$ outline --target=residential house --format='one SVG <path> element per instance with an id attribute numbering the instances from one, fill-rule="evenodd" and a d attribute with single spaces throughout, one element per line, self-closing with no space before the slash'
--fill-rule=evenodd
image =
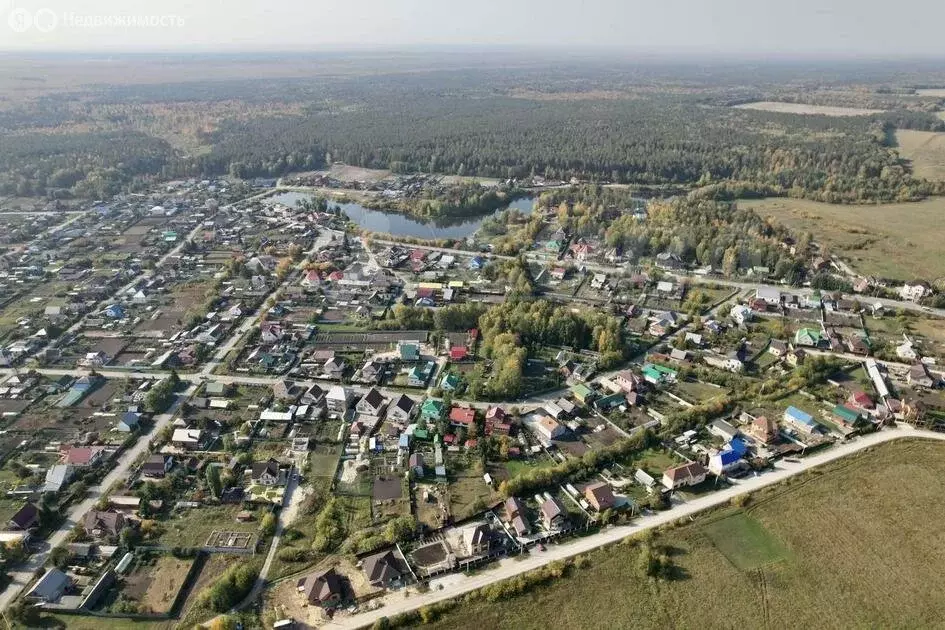
<path id="1" fill-rule="evenodd" d="M 361 382 L 375 384 L 380 382 L 383 377 L 386 370 L 386 364 L 382 362 L 372 359 L 368 359 L 360 370 L 360 378 Z"/>
<path id="2" fill-rule="evenodd" d="M 387 403 L 387 401 L 381 393 L 375 388 L 371 388 L 359 401 L 356 405 L 356 409 L 357 413 L 372 416 L 380 417 L 382 414 Z"/>
<path id="3" fill-rule="evenodd" d="M 549 441 L 557 439 L 564 435 L 566 431 L 565 427 L 549 416 L 542 416 L 534 426 L 537 433 Z"/>
<path id="4" fill-rule="evenodd" d="M 450 348 L 449 355 L 450 361 L 455 362 L 459 362 L 464 361 L 468 358 L 469 354 L 469 350 L 466 346 L 462 345 L 458 345 Z"/>
<path id="5" fill-rule="evenodd" d="M 541 505 L 540 511 L 542 524 L 548 530 L 557 530 L 563 528 L 567 522 L 567 512 L 558 500 L 553 497 L 545 500 Z"/>
<path id="6" fill-rule="evenodd" d="M 811 415 L 790 405 L 784 412 L 784 422 L 805 434 L 813 434 L 819 426 L 813 419 Z"/>
<path id="7" fill-rule="evenodd" d="M 99 464 L 104 456 L 104 449 L 97 447 L 67 447 L 62 456 L 60 463 L 77 468 L 92 467 Z"/>
<path id="8" fill-rule="evenodd" d="M 348 367 L 346 362 L 341 357 L 332 357 L 323 363 L 322 374 L 331 379 L 340 380 L 344 374 Z"/>
<path id="9" fill-rule="evenodd" d="M 724 450 L 709 457 L 708 467 L 709 471 L 716 475 L 722 475 L 737 467 L 741 464 L 741 456 L 738 452 L 731 450 Z"/>
<path id="10" fill-rule="evenodd" d="M 24 531 L 28 530 L 38 525 L 40 520 L 40 510 L 31 502 L 26 502 L 11 518 L 8 523 L 11 530 Z"/>
<path id="11" fill-rule="evenodd" d="M 931 293 L 929 286 L 925 282 L 919 281 L 905 283 L 899 290 L 899 294 L 902 299 L 914 302 L 918 302 Z"/>
<path id="12" fill-rule="evenodd" d="M 595 482 L 585 487 L 584 492 L 584 496 L 587 501 L 592 507 L 599 512 L 613 507 L 616 502 L 611 485 L 605 482 Z"/>
<path id="13" fill-rule="evenodd" d="M 403 582 L 408 575 L 408 570 L 403 561 L 392 549 L 366 557 L 362 561 L 362 568 L 368 582 L 373 586 L 381 588 L 389 588 Z"/>
<path id="14" fill-rule="evenodd" d="M 195 450 L 199 449 L 204 437 L 203 431 L 198 428 L 179 428 L 174 430 L 171 441 L 174 446 L 186 450 Z"/>
<path id="15" fill-rule="evenodd" d="M 776 287 L 760 286 L 756 290 L 755 299 L 764 303 L 768 306 L 775 307 L 781 305 L 782 295 L 781 293 Z"/>
<path id="16" fill-rule="evenodd" d="M 151 478 L 164 478 L 173 466 L 174 462 L 173 456 L 156 453 L 150 456 L 141 467 L 141 473 L 144 477 Z"/>
<path id="17" fill-rule="evenodd" d="M 465 527 L 462 531 L 462 538 L 468 555 L 473 556 L 479 556 L 488 554 L 490 548 L 492 536 L 492 532 L 488 525 L 484 523 L 480 523 L 473 526 Z"/>
<path id="18" fill-rule="evenodd" d="M 72 579 L 57 568 L 50 568 L 43 575 L 27 593 L 24 597 L 29 601 L 34 602 L 53 603 L 58 601 L 72 585 Z"/>
<path id="19" fill-rule="evenodd" d="M 335 607 L 341 603 L 343 596 L 343 585 L 340 577 L 332 567 L 322 571 L 308 575 L 297 583 L 297 590 L 301 593 L 309 605 L 316 605 L 326 608 Z"/>
<path id="20" fill-rule="evenodd" d="M 126 524 L 125 516 L 120 512 L 106 511 L 101 511 L 93 509 L 84 515 L 82 523 L 86 534 L 92 538 L 113 540 L 117 538 Z"/>
<path id="21" fill-rule="evenodd" d="M 907 377 L 907 381 L 910 385 L 928 388 L 934 387 L 935 382 L 924 363 L 919 362 L 912 365 L 909 370 Z"/>
<path id="22" fill-rule="evenodd" d="M 530 530 L 526 517 L 526 510 L 524 505 L 521 500 L 515 497 L 511 497 L 506 500 L 504 505 L 505 517 L 505 522 L 509 524 L 518 536 L 524 536 L 528 534 Z"/>
<path id="23" fill-rule="evenodd" d="M 867 393 L 863 391 L 857 391 L 850 395 L 850 401 L 855 405 L 864 410 L 871 410 L 875 408 L 875 403 L 872 397 Z"/>
<path id="24" fill-rule="evenodd" d="M 251 478 L 253 483 L 269 487 L 280 486 L 286 485 L 288 477 L 289 465 L 283 464 L 274 458 L 270 458 L 263 462 L 253 462 L 251 469 Z"/>
<path id="25" fill-rule="evenodd" d="M 346 414 L 351 405 L 352 395 L 351 391 L 344 387 L 340 386 L 332 386 L 329 390 L 325 398 L 327 407 L 329 412 L 341 415 Z"/>
<path id="26" fill-rule="evenodd" d="M 662 483 L 667 489 L 674 490 L 683 487 L 696 486 L 704 481 L 708 472 L 703 465 L 697 462 L 690 462 L 685 464 L 667 469 L 664 473 L 662 479 Z"/>
<path id="27" fill-rule="evenodd" d="M 322 406 L 324 403 L 326 392 L 316 384 L 312 384 L 302 395 L 299 402 L 303 405 L 314 406 Z"/>
<path id="28" fill-rule="evenodd" d="M 429 361 L 423 364 L 419 364 L 412 367 L 408 373 L 407 384 L 410 387 L 424 387 L 430 379 L 436 367 L 435 362 Z"/>
<path id="29" fill-rule="evenodd" d="M 642 379 L 630 371 L 622 371 L 614 376 L 613 380 L 622 390 L 628 393 L 638 390 L 642 383 Z"/>
<path id="30" fill-rule="evenodd" d="M 424 462 L 422 454 L 417 452 L 411 454 L 408 460 L 408 468 L 413 472 L 416 477 L 423 477 L 425 472 L 424 467 Z"/>
<path id="31" fill-rule="evenodd" d="M 426 420 L 435 422 L 442 418 L 445 411 L 445 406 L 442 401 L 433 399 L 426 399 L 421 406 L 420 415 Z"/>
<path id="32" fill-rule="evenodd" d="M 684 264 L 680 257 L 676 254 L 671 252 L 662 252 L 656 255 L 656 262 L 657 266 L 663 269 L 673 270 L 682 268 Z"/>
<path id="33" fill-rule="evenodd" d="M 738 435 L 739 431 L 733 426 L 725 420 L 716 420 L 709 425 L 709 432 L 721 438 L 727 442 Z"/>
<path id="34" fill-rule="evenodd" d="M 73 466 L 64 464 L 59 464 L 51 466 L 47 471 L 45 478 L 45 484 L 43 488 L 43 492 L 58 492 L 64 488 L 71 479 L 74 472 Z"/>
<path id="35" fill-rule="evenodd" d="M 808 327 L 804 327 L 796 331 L 794 338 L 794 346 L 818 347 L 825 341 L 820 330 Z"/>
<path id="36" fill-rule="evenodd" d="M 463 407 L 455 407 L 450 410 L 449 419 L 452 425 L 456 426 L 460 426 L 468 428 L 474 424 L 476 416 L 475 409 Z"/>
<path id="37" fill-rule="evenodd" d="M 288 403 L 293 403 L 297 401 L 301 395 L 303 390 L 291 380 L 278 380 L 272 387 L 273 395 L 277 400 Z"/>
<path id="38" fill-rule="evenodd" d="M 769 353 L 776 357 L 781 358 L 787 355 L 788 351 L 788 344 L 784 341 L 776 339 L 772 339 L 769 344 L 768 349 Z"/>
<path id="39" fill-rule="evenodd" d="M 730 316 L 737 324 L 742 325 L 751 321 L 753 317 L 753 313 L 751 309 L 745 305 L 737 304 L 730 310 Z"/>
<path id="40" fill-rule="evenodd" d="M 398 351 L 401 361 L 408 362 L 415 362 L 420 360 L 420 355 L 419 351 L 420 345 L 418 341 L 398 341 Z"/>
<path id="41" fill-rule="evenodd" d="M 779 432 L 777 423 L 769 419 L 765 416 L 758 416 L 753 419 L 746 429 L 746 433 L 751 437 L 757 441 L 767 445 L 777 441 L 779 438 Z"/>
<path id="42" fill-rule="evenodd" d="M 796 367 L 799 365 L 803 364 L 806 359 L 807 353 L 803 348 L 792 348 L 786 356 L 787 363 L 792 367 Z"/>
<path id="43" fill-rule="evenodd" d="M 140 424 L 140 414 L 132 411 L 125 411 L 122 415 L 115 428 L 120 432 L 124 432 L 129 433 L 137 430 Z"/>
<path id="44" fill-rule="evenodd" d="M 281 341 L 285 336 L 285 332 L 282 326 L 279 322 L 269 321 L 265 321 L 260 324 L 260 339 L 262 343 L 269 344 L 275 344 Z"/>
<path id="45" fill-rule="evenodd" d="M 581 384 L 577 384 L 571 388 L 571 392 L 575 400 L 585 405 L 590 403 L 596 394 L 594 391 L 585 385 Z"/>
<path id="46" fill-rule="evenodd" d="M 441 378 L 439 385 L 442 390 L 450 392 L 455 391 L 460 385 L 461 381 L 459 375 L 448 373 Z"/>
<path id="47" fill-rule="evenodd" d="M 416 411 L 417 406 L 414 400 L 402 393 L 387 409 L 387 418 L 395 422 L 408 423 Z"/>
<path id="48" fill-rule="evenodd" d="M 835 405 L 831 412 L 832 419 L 838 424 L 847 429 L 851 429 L 858 425 L 862 419 L 861 413 L 844 405 Z"/>

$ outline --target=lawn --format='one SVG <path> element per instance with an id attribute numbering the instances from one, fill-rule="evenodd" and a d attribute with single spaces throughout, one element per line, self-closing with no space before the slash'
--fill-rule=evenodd
<path id="1" fill-rule="evenodd" d="M 451 479 L 449 485 L 450 511 L 455 521 L 460 521 L 473 515 L 500 501 L 502 497 L 486 484 L 482 477 L 474 474 L 464 474 Z"/>
<path id="2" fill-rule="evenodd" d="M 702 531 L 721 553 L 736 567 L 743 571 L 757 569 L 785 559 L 787 555 L 783 545 L 755 519 L 745 513 L 738 513 L 704 525 Z"/>
<path id="3" fill-rule="evenodd" d="M 923 628 L 940 626 L 945 613 L 939 578 L 945 569 L 945 532 L 929 526 L 928 515 L 945 511 L 945 495 L 939 481 L 945 473 L 945 444 L 911 441 L 884 445 L 834 463 L 759 494 L 746 509 L 729 507 L 658 535 L 655 542 L 668 547 L 681 578 L 660 582 L 641 576 L 629 547 L 615 546 L 593 552 L 587 567 L 572 570 L 571 576 L 507 601 L 464 604 L 431 626 L 442 630 L 489 627 L 546 628 L 552 610 L 556 629 L 793 627 L 832 628 L 872 627 Z"/>
<path id="4" fill-rule="evenodd" d="M 524 460 L 510 460 L 505 463 L 505 467 L 508 472 L 510 478 L 517 476 L 527 471 L 544 468 L 552 467 L 556 463 L 549 457 L 541 457 Z"/>
<path id="5" fill-rule="evenodd" d="M 905 281 L 918 277 L 931 280 L 945 274 L 945 259 L 941 255 L 941 218 L 945 212 L 945 198 L 934 198 L 922 202 L 879 205 L 836 205 L 804 200 L 781 199 L 748 200 L 739 202 L 740 206 L 752 208 L 765 217 L 770 217 L 795 230 L 810 231 L 816 241 L 827 246 L 832 253 L 848 260 L 853 268 L 861 273 Z"/>
<path id="6" fill-rule="evenodd" d="M 634 454 L 623 464 L 630 470 L 626 471 L 631 473 L 638 468 L 643 470 L 655 478 L 660 479 L 665 470 L 683 462 L 666 451 L 653 448 L 649 448 L 645 450 Z"/>
<path id="7" fill-rule="evenodd" d="M 729 392 L 725 389 L 696 381 L 679 381 L 676 385 L 674 393 L 678 396 L 691 403 L 697 405 L 723 397 Z"/>
<path id="8" fill-rule="evenodd" d="M 205 505 L 198 508 L 183 509 L 174 513 L 168 518 L 156 521 L 164 530 L 157 542 L 168 547 L 200 547 L 205 545 L 209 536 L 212 531 L 251 532 L 255 533 L 258 529 L 264 510 L 256 509 L 254 520 L 243 523 L 236 520 L 236 514 L 245 509 L 238 505 L 229 505 L 211 506 Z"/>
<path id="9" fill-rule="evenodd" d="M 341 452 L 341 446 L 330 446 L 318 445 L 309 455 L 309 465 L 306 475 L 312 477 L 326 477 L 330 478 L 334 477 L 338 464 Z"/>

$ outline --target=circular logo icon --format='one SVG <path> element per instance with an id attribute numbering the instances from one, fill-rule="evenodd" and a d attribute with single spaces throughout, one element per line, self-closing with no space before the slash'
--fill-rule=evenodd
<path id="1" fill-rule="evenodd" d="M 58 24 L 58 16 L 51 8 L 41 8 L 33 15 L 33 23 L 36 29 L 42 33 L 48 33 L 55 29 Z"/>
<path id="2" fill-rule="evenodd" d="M 25 32 L 33 25 L 33 15 L 25 8 L 20 7 L 12 9 L 8 17 L 8 22 L 9 26 L 14 32 L 21 33 Z"/>

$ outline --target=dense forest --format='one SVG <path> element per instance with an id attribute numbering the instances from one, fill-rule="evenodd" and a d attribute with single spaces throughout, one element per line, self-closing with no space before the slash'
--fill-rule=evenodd
<path id="1" fill-rule="evenodd" d="M 505 71 L 481 68 L 459 70 L 275 80 L 200 82 L 158 86 L 111 86 L 49 96 L 5 108 L 0 117 L 0 194 L 100 196 L 153 179 L 225 174 L 242 177 L 271 176 L 318 168 L 331 161 L 404 173 L 420 171 L 508 178 L 536 175 L 561 180 L 706 187 L 714 198 L 730 199 L 740 195 L 788 195 L 834 202 L 907 200 L 944 192 L 942 184 L 915 180 L 889 141 L 894 128 L 942 130 L 945 124 L 932 113 L 942 108 L 940 99 L 920 99 L 888 69 L 859 68 L 851 76 L 877 81 L 872 90 L 838 83 L 843 69 L 774 68 L 767 71 L 735 66 L 708 70 L 695 67 L 586 64 L 522 66 Z M 851 117 L 808 116 L 731 108 L 732 104 L 763 98 L 880 107 L 884 113 Z M 183 111 L 194 136 L 185 144 L 175 137 L 175 108 Z M 215 111 L 201 124 L 193 119 L 195 102 Z M 132 120 L 150 103 L 148 126 Z M 903 68 L 901 75 L 919 83 L 920 71 Z M 200 145 L 200 150 L 182 151 L 182 144 Z M 422 212 L 436 215 L 436 204 L 429 204 Z"/>

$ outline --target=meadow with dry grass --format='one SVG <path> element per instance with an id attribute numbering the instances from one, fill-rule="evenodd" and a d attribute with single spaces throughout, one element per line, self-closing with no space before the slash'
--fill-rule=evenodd
<path id="1" fill-rule="evenodd" d="M 813 471 L 756 495 L 746 508 L 728 507 L 658 535 L 656 542 L 669 548 L 679 575 L 676 580 L 658 581 L 640 575 L 631 546 L 618 545 L 592 553 L 583 568 L 573 568 L 569 576 L 515 598 L 496 603 L 480 602 L 461 606 L 431 626 L 442 630 L 492 627 L 582 629 L 701 627 L 797 628 L 883 627 L 914 628 L 939 626 L 945 614 L 940 577 L 945 570 L 945 532 L 929 517 L 945 512 L 945 495 L 940 482 L 945 472 L 945 445 L 916 440 L 886 444 Z"/>
<path id="2" fill-rule="evenodd" d="M 794 230 L 810 232 L 816 242 L 826 246 L 831 254 L 846 260 L 857 272 L 880 277 L 908 281 L 917 278 L 930 280 L 945 276 L 945 260 L 942 256 L 942 218 L 945 214 L 945 198 L 937 197 L 919 202 L 876 205 L 849 205 L 829 204 L 805 200 L 781 198 L 738 201 L 740 206 L 751 208 L 760 214 Z"/>
<path id="3" fill-rule="evenodd" d="M 908 130 L 902 129 L 896 131 L 895 136 L 898 151 L 901 156 L 911 162 L 913 172 L 916 176 L 931 180 L 938 180 L 945 179 L 945 133 L 939 132 Z"/>

